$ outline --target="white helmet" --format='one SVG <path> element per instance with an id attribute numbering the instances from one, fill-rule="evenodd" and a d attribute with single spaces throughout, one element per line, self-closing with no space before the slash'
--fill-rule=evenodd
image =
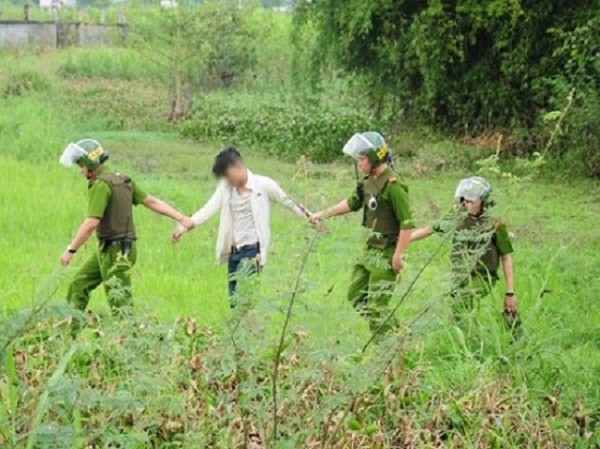
<path id="1" fill-rule="evenodd" d="M 346 143 L 343 148 L 343 153 L 356 159 L 360 156 L 364 156 L 368 157 L 373 167 L 376 167 L 382 164 L 390 161 L 391 153 L 385 140 L 380 133 L 372 131 L 366 131 L 368 132 L 357 133 L 352 136 Z"/>
<path id="2" fill-rule="evenodd" d="M 486 204 L 490 204 L 490 196 L 492 192 L 491 184 L 484 178 L 479 176 L 473 176 L 461 180 L 455 192 L 455 199 L 460 202 L 465 201 L 463 200 L 481 201 Z"/>

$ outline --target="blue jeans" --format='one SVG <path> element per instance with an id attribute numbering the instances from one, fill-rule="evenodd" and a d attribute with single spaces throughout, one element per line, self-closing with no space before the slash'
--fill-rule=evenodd
<path id="1" fill-rule="evenodd" d="M 260 270 L 260 266 L 259 259 L 260 249 L 258 245 L 250 247 L 246 247 L 239 250 L 232 250 L 228 263 L 228 283 L 229 295 L 232 309 L 236 304 L 234 297 L 239 279 L 239 273 L 242 272 L 248 275 L 252 275 L 257 274 Z"/>

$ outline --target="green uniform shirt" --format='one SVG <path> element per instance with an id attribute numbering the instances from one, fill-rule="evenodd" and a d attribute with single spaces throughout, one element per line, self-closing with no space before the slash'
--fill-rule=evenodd
<path id="1" fill-rule="evenodd" d="M 507 226 L 504 224 L 500 224 L 497 228 L 495 233 L 495 237 L 494 241 L 496 246 L 498 249 L 500 255 L 512 254 L 513 248 L 512 243 L 510 239 Z"/>
<path id="2" fill-rule="evenodd" d="M 410 206 L 408 191 L 408 187 L 403 183 L 397 180 L 396 182 L 389 182 L 382 191 L 380 198 L 390 204 L 398 221 L 399 221 L 401 229 L 413 229 L 415 226 Z M 359 211 L 363 206 L 363 202 L 359 197 L 357 192 L 355 191 L 347 200 L 349 206 L 352 211 Z"/>
<path id="3" fill-rule="evenodd" d="M 105 211 L 112 195 L 112 189 L 106 181 L 99 179 L 95 179 L 88 191 L 88 217 L 103 218 Z M 148 194 L 139 188 L 136 183 L 133 183 L 133 204 L 136 205 L 143 203 Z M 104 168 L 98 173 L 113 173 Z"/>
<path id="4" fill-rule="evenodd" d="M 509 235 L 507 226 L 504 224 L 498 223 L 492 238 L 492 242 L 497 247 L 499 255 L 504 255 L 513 253 L 513 247 Z M 441 219 L 433 223 L 432 228 L 436 233 L 444 233 L 452 231 L 456 227 L 459 222 L 458 220 L 467 220 L 460 212 L 453 210 Z"/>

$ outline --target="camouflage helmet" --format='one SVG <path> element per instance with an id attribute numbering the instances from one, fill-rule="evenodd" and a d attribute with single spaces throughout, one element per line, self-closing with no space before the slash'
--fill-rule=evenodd
<path id="1" fill-rule="evenodd" d="M 455 193 L 455 199 L 459 202 L 463 202 L 464 200 L 479 201 L 488 206 L 493 205 L 493 202 L 491 198 L 492 194 L 492 187 L 489 181 L 480 176 L 471 176 L 460 181 Z"/>
<path id="2" fill-rule="evenodd" d="M 66 166 L 78 165 L 87 167 L 90 170 L 95 170 L 109 159 L 109 153 L 102 147 L 98 141 L 91 139 L 85 139 L 75 143 L 70 143 L 64 151 L 60 159 L 60 163 Z"/>
<path id="3" fill-rule="evenodd" d="M 366 156 L 369 160 L 373 168 L 377 167 L 384 163 L 389 162 L 390 158 L 390 151 L 386 142 L 382 135 L 380 133 L 371 131 L 360 133 L 356 133 L 348 140 L 343 149 L 344 153 L 356 159 L 360 156 Z"/>

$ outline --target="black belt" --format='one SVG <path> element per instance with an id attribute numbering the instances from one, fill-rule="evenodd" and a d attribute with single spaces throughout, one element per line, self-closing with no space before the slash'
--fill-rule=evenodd
<path id="1" fill-rule="evenodd" d="M 121 251 L 125 254 L 130 254 L 134 240 L 135 239 L 127 238 L 122 239 L 108 240 L 100 240 L 99 245 L 100 251 L 103 252 L 108 248 L 113 246 L 117 246 L 117 245 L 121 247 Z"/>
<path id="2" fill-rule="evenodd" d="M 100 242 L 101 247 L 102 246 L 107 247 L 119 245 L 125 240 L 104 240 Z"/>
<path id="3" fill-rule="evenodd" d="M 233 253 L 239 253 L 245 251 L 252 250 L 257 249 L 255 250 L 260 250 L 260 244 L 258 243 L 253 243 L 255 244 L 244 245 L 240 247 L 238 247 L 232 246 L 231 251 Z"/>
<path id="4" fill-rule="evenodd" d="M 133 241 L 136 239 L 128 238 L 124 238 L 120 239 L 116 239 L 112 240 L 106 239 L 99 239 L 100 244 L 106 246 L 112 246 L 120 244 L 123 242 L 128 241 Z"/>

